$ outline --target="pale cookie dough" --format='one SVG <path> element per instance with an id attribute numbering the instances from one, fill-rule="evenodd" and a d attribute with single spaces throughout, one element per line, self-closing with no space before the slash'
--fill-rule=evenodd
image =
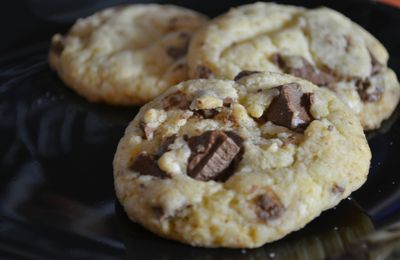
<path id="1" fill-rule="evenodd" d="M 324 7 L 310 10 L 304 8 L 270 3 L 257 3 L 238 7 L 215 19 L 197 33 L 191 43 L 188 56 L 190 78 L 221 78 L 234 79 L 241 71 L 262 71 L 283 72 L 309 80 L 319 86 L 326 87 L 335 92 L 358 116 L 365 130 L 378 128 L 383 120 L 389 117 L 397 105 L 400 95 L 400 88 L 395 73 L 387 67 L 388 53 L 378 40 L 362 28 L 338 12 Z"/>
<path id="2" fill-rule="evenodd" d="M 142 104 L 152 99 L 165 91 L 168 87 L 187 79 L 188 75 L 186 59 L 187 48 L 193 32 L 206 23 L 207 19 L 202 15 L 194 11 L 175 6 L 150 4 L 152 5 L 132 5 L 109 8 L 77 21 L 65 36 L 57 34 L 52 39 L 52 46 L 49 53 L 49 59 L 50 65 L 67 85 L 92 102 L 101 102 L 116 105 L 123 105 Z"/>
<path id="3" fill-rule="evenodd" d="M 323 211 L 336 205 L 364 183 L 367 177 L 371 154 L 361 126 L 355 115 L 338 98 L 325 88 L 319 88 L 309 82 L 289 75 L 274 73 L 257 73 L 235 81 L 212 79 L 199 79 L 181 83 L 143 107 L 128 127 L 118 146 L 114 161 L 114 173 L 116 193 L 129 218 L 157 234 L 195 246 L 214 247 L 253 248 L 281 238 L 293 231 L 300 229 Z"/>

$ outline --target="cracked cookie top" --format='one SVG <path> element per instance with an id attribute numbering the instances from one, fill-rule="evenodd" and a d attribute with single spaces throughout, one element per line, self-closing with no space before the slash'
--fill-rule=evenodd
<path id="1" fill-rule="evenodd" d="M 304 8 L 270 3 L 256 3 L 235 8 L 213 20 L 198 33 L 190 45 L 188 57 L 190 74 L 191 78 L 224 78 L 233 79 L 240 73 L 244 71 L 262 71 L 281 72 L 305 79 L 321 87 L 325 87 L 334 92 L 356 113 L 365 129 L 373 129 L 379 127 L 382 121 L 391 115 L 398 102 L 400 94 L 400 89 L 398 81 L 393 71 L 387 67 L 388 53 L 379 41 L 361 27 L 336 11 L 324 7 L 310 10 Z"/>
<path id="2" fill-rule="evenodd" d="M 198 246 L 255 247 L 278 239 L 302 227 L 324 210 L 334 206 L 356 189 L 366 180 L 371 155 L 360 123 L 350 110 L 325 88 L 319 88 L 307 81 L 288 75 L 273 73 L 245 73 L 235 81 L 212 79 L 201 79 L 184 82 L 176 86 L 143 107 L 128 127 L 118 146 L 114 161 L 114 173 L 117 196 L 130 218 L 158 234 Z"/>

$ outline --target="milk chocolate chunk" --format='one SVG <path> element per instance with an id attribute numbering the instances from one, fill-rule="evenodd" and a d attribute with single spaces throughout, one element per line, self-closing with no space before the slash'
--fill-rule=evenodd
<path id="1" fill-rule="evenodd" d="M 237 81 L 244 77 L 254 74 L 259 73 L 259 71 L 253 71 L 246 70 L 242 71 L 235 76 L 234 81 Z"/>
<path id="2" fill-rule="evenodd" d="M 196 68 L 197 72 L 198 78 L 205 78 L 205 79 L 209 78 L 212 74 L 212 72 L 208 67 L 204 66 L 199 66 Z"/>
<path id="3" fill-rule="evenodd" d="M 335 77 L 316 68 L 309 62 L 301 56 L 283 56 L 279 54 L 274 54 L 271 58 L 272 61 L 286 73 L 301 78 L 306 79 L 319 86 L 327 86 L 335 82 Z"/>
<path id="4" fill-rule="evenodd" d="M 271 220 L 278 218 L 283 214 L 284 208 L 282 204 L 276 194 L 272 191 L 271 191 L 266 194 L 262 194 L 256 197 L 255 201 L 256 203 L 257 208 L 256 212 L 257 216 L 260 220 L 265 222 Z"/>
<path id="5" fill-rule="evenodd" d="M 221 181 L 226 180 L 233 172 L 233 166 L 238 162 L 234 159 L 239 155 L 240 155 L 243 148 L 241 136 L 236 135 L 232 138 L 233 135 L 223 131 L 218 130 L 208 131 L 199 136 L 191 137 L 188 140 L 188 144 L 191 150 L 191 156 L 189 157 L 187 169 L 188 175 L 197 180 L 206 181 L 212 180 Z"/>
<path id="6" fill-rule="evenodd" d="M 382 97 L 384 90 L 383 80 L 380 80 L 380 85 L 374 86 L 371 84 L 370 79 L 366 78 L 368 79 L 358 79 L 356 82 L 356 87 L 359 95 L 362 101 L 367 102 L 375 102 L 379 101 Z"/>
<path id="7" fill-rule="evenodd" d="M 164 98 L 163 101 L 164 108 L 168 110 L 169 109 L 173 108 L 184 109 L 189 109 L 190 105 L 190 101 L 187 98 L 185 94 L 181 91 L 177 91 L 173 93 L 172 93 Z"/>
<path id="8" fill-rule="evenodd" d="M 187 52 L 187 47 L 170 47 L 166 49 L 166 52 L 172 59 L 177 60 L 185 56 Z"/>
<path id="9" fill-rule="evenodd" d="M 334 183 L 331 189 L 332 193 L 336 194 L 340 194 L 344 192 L 345 190 L 345 188 L 341 186 L 336 183 Z"/>
<path id="10" fill-rule="evenodd" d="M 176 139 L 176 134 L 171 136 L 167 137 L 160 147 L 158 151 L 155 155 L 144 152 L 138 155 L 138 156 L 130 168 L 132 170 L 138 172 L 142 175 L 149 175 L 161 178 L 165 178 L 170 177 L 166 173 L 159 168 L 157 161 L 164 153 L 170 151 L 169 146 L 174 143 Z"/>
<path id="11" fill-rule="evenodd" d="M 220 113 L 220 109 L 200 109 L 202 110 L 197 110 L 193 113 L 197 116 L 207 119 L 213 118 L 215 116 L 219 113 Z"/>
<path id="12" fill-rule="evenodd" d="M 157 163 L 157 159 L 155 155 L 151 155 L 143 152 L 143 153 L 139 154 L 139 155 L 131 166 L 130 169 L 134 171 L 138 172 L 142 175 L 149 175 L 160 178 L 166 178 L 169 176 L 159 168 Z"/>
<path id="13" fill-rule="evenodd" d="M 176 134 L 175 134 L 166 138 L 164 142 L 161 145 L 158 151 L 157 156 L 161 157 L 164 153 L 170 151 L 169 146 L 174 143 L 177 137 Z"/>
<path id="14" fill-rule="evenodd" d="M 374 55 L 370 52 L 371 62 L 371 75 L 374 75 L 380 72 L 384 67 L 384 65 L 379 62 Z"/>
<path id="15" fill-rule="evenodd" d="M 313 119 L 309 112 L 310 107 L 313 103 L 314 96 L 313 93 L 303 93 L 298 84 L 294 83 L 291 83 L 283 85 L 277 87 L 279 91 L 279 95 L 274 98 L 266 112 L 264 113 L 263 117 L 266 117 L 266 120 L 272 122 L 277 125 L 283 126 L 295 131 L 299 132 L 303 132 L 304 130 Z"/>
<path id="16" fill-rule="evenodd" d="M 223 99 L 223 107 L 216 108 L 210 109 L 200 109 L 193 111 L 195 116 L 196 116 L 207 119 L 215 118 L 215 116 L 216 116 L 222 112 L 226 111 L 226 108 L 230 107 L 233 102 L 234 104 L 234 100 L 233 99 L 228 97 Z"/>
<path id="17" fill-rule="evenodd" d="M 228 97 L 226 98 L 224 98 L 223 101 L 223 106 L 228 107 L 230 107 L 233 102 L 234 104 L 234 100 L 232 98 Z"/>
<path id="18" fill-rule="evenodd" d="M 154 134 L 154 131 L 157 129 L 148 126 L 146 123 L 142 122 L 140 124 L 140 128 L 143 130 L 144 136 L 147 140 L 151 140 L 153 138 Z"/>

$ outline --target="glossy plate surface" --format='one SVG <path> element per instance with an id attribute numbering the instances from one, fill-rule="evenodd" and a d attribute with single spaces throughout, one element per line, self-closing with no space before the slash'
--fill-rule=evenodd
<path id="1" fill-rule="evenodd" d="M 254 250 L 207 249 L 195 248 L 160 238 L 129 221 L 120 206 L 115 199 L 112 174 L 112 161 L 116 146 L 126 126 L 138 111 L 138 107 L 125 108 L 91 104 L 68 89 L 48 67 L 47 54 L 51 35 L 57 32 L 65 32 L 77 17 L 84 16 L 107 6 L 124 3 L 129 1 L 69 1 L 34 0 L 30 1 L 13 1 L 8 5 L 0 4 L 0 29 L 3 33 L 0 42 L 0 257 L 8 259 L 112 259 L 116 258 L 143 259 L 320 259 L 328 258 L 341 259 L 345 256 L 358 259 L 381 256 L 391 259 L 400 259 L 400 228 L 398 223 L 400 214 L 400 121 L 398 117 L 400 109 L 376 131 L 367 133 L 373 156 L 369 179 L 365 185 L 337 207 L 324 213 L 305 228 L 279 241 Z M 327 5 L 345 14 L 374 34 L 388 48 L 391 58 L 389 64 L 400 76 L 400 10 L 384 5 L 354 0 L 350 1 L 284 1 L 288 3 L 313 7 Z M 217 15 L 236 5 L 247 3 L 246 1 L 196 1 L 167 2 L 192 8 L 211 16 Z"/>

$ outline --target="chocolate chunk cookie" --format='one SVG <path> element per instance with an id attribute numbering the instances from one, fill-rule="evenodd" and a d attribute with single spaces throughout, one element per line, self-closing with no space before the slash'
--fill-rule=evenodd
<path id="1" fill-rule="evenodd" d="M 193 33 L 206 22 L 206 18 L 197 12 L 171 5 L 157 5 L 153 4 L 145 5 L 138 4 L 106 9 L 83 19 L 79 19 L 65 35 L 58 34 L 53 37 L 49 57 L 50 65 L 67 85 L 92 102 L 101 102 L 116 105 L 134 105 L 143 104 L 165 91 L 168 87 L 188 78 L 186 58 L 187 49 Z"/>
<path id="2" fill-rule="evenodd" d="M 260 71 L 282 72 L 308 80 L 320 87 L 326 88 L 336 93 L 357 115 L 365 130 L 378 128 L 383 120 L 389 117 L 398 103 L 400 96 L 400 87 L 395 73 L 387 67 L 388 53 L 378 40 L 358 25 L 336 11 L 327 8 L 307 9 L 299 7 L 260 2 L 235 8 L 213 20 L 197 33 L 190 45 L 188 55 L 189 71 L 191 78 L 224 78 L 233 79 L 245 76 L 247 72 Z"/>
<path id="3" fill-rule="evenodd" d="M 354 114 L 326 88 L 320 88 L 307 81 L 286 74 L 254 72 L 234 80 L 202 79 L 187 81 L 169 89 L 162 95 L 144 106 L 128 127 L 118 146 L 114 160 L 114 174 L 117 196 L 130 218 L 155 233 L 196 246 L 216 247 L 254 248 L 278 239 L 293 231 L 301 228 L 323 211 L 336 205 L 365 182 L 371 156 L 361 125 Z"/>

